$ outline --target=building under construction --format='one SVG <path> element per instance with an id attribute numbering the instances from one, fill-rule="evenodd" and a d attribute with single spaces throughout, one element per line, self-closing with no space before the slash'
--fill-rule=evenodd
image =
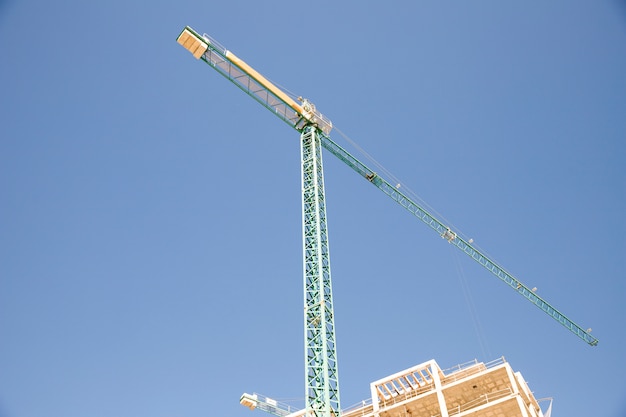
<path id="1" fill-rule="evenodd" d="M 446 370 L 441 369 L 434 359 L 370 383 L 371 398 L 341 412 L 342 417 L 536 417 L 549 417 L 550 411 L 542 412 L 538 403 L 520 372 L 515 372 L 504 358 L 486 363 L 474 361 Z M 306 410 L 296 411 L 272 399 L 255 394 L 244 394 L 241 398 L 241 403 L 252 409 L 257 408 L 281 417 L 303 417 Z"/>

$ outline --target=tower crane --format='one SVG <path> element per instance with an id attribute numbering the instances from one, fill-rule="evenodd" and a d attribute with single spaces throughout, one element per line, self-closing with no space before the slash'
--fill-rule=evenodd
<path id="1" fill-rule="evenodd" d="M 595 347 L 599 340 L 571 320 L 481 251 L 464 239 L 380 175 L 368 167 L 331 139 L 332 122 L 318 111 L 313 103 L 306 99 L 299 98 L 295 100 L 207 34 L 201 35 L 187 25 L 178 36 L 177 42 L 187 49 L 197 59 L 205 62 L 278 117 L 300 133 L 303 231 L 305 360 L 306 402 L 306 417 L 338 417 L 340 413 L 340 404 L 330 265 L 322 159 L 322 147 L 339 159 L 451 244 L 455 246 L 510 287 L 588 344 Z M 241 400 L 242 404 L 263 409 L 280 416 L 286 414 L 269 402 L 259 402 L 257 395 L 244 394 Z"/>

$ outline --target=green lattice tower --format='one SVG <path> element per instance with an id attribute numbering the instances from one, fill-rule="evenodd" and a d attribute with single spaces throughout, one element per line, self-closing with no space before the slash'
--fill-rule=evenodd
<path id="1" fill-rule="evenodd" d="M 322 168 L 321 147 L 326 149 L 432 229 L 448 242 L 458 248 L 520 294 L 591 346 L 598 345 L 598 340 L 590 332 L 572 321 L 473 245 L 471 239 L 467 240 L 453 231 L 399 189 L 401 184 L 390 182 L 366 166 L 329 137 L 333 124 L 314 109 L 306 99 L 300 104 L 206 34 L 201 35 L 189 27 L 185 27 L 176 40 L 197 58 L 201 59 L 282 120 L 301 133 L 302 159 L 305 305 L 306 407 L 310 416 L 339 416 L 339 394 L 328 242 Z"/>
<path id="2" fill-rule="evenodd" d="M 339 416 L 340 407 L 336 349 L 329 250 L 322 162 L 321 139 L 316 127 L 308 125 L 301 134 L 301 138 L 303 230 L 305 322 L 305 378 L 307 415 L 313 417 L 328 417 Z"/>

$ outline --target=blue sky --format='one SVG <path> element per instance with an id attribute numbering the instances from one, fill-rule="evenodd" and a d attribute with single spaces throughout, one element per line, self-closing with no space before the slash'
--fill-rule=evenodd
<path id="1" fill-rule="evenodd" d="M 337 2 L 249 1 L 207 2 L 55 2 L 0 0 L 0 115 L 0 417 L 135 417 L 252 416 L 237 400 L 242 392 L 257 392 L 302 406 L 304 394 L 299 135 L 174 42 L 184 25 L 209 34 L 276 83 L 311 100 L 341 130 L 453 226 L 573 320 L 592 329 L 601 344 L 591 348 L 458 251 L 329 154 L 324 159 L 342 406 L 347 407 L 369 397 L 369 382 L 433 358 L 444 368 L 475 359 L 487 361 L 504 356 L 528 381 L 537 398 L 554 397 L 553 416 L 625 416 L 626 410 L 625 320 L 626 190 L 626 5 L 624 1 Z M 335 130 L 330 136 L 345 146 L 347 142 Z"/>

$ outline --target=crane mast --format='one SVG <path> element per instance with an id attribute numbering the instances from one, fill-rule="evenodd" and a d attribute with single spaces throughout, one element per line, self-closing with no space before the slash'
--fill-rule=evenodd
<path id="1" fill-rule="evenodd" d="M 327 150 L 440 235 L 443 239 L 452 244 L 588 344 L 595 347 L 599 340 L 568 318 L 486 255 L 456 233 L 374 171 L 369 168 L 330 138 L 332 123 L 318 111 L 310 101 L 300 98 L 296 101 L 235 55 L 206 34 L 200 35 L 187 25 L 176 40 L 197 58 L 204 61 L 269 110 L 300 133 L 301 154 L 304 302 L 306 416 L 317 417 L 340 417 L 340 408 L 330 263 L 322 159 L 322 148 Z M 267 408 L 267 404 L 259 402 L 256 395 L 243 394 L 241 403 L 250 407 Z"/>
<path id="2" fill-rule="evenodd" d="M 338 416 L 340 408 L 339 401 L 339 384 L 338 380 L 330 263 L 322 161 L 322 148 L 318 129 L 314 126 L 308 125 L 301 134 L 303 241 L 304 263 L 304 310 L 306 378 L 306 398 L 307 410 L 312 416 L 323 417 Z"/>

